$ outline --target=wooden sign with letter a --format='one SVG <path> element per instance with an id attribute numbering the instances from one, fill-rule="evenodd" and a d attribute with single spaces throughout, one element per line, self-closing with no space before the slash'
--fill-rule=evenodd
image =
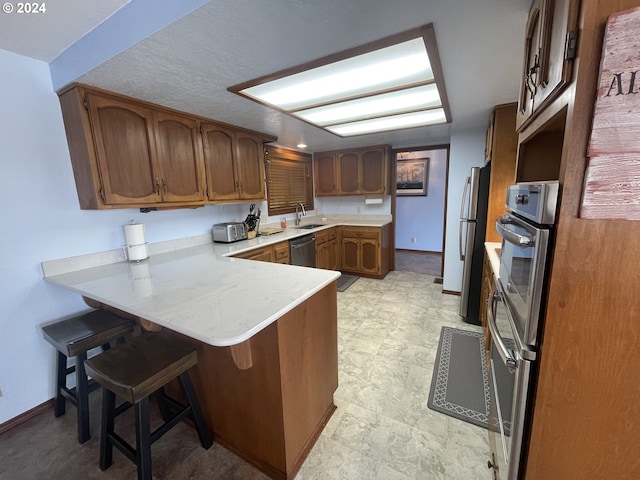
<path id="1" fill-rule="evenodd" d="M 640 220 L 640 35 L 640 7 L 610 16 L 607 23 L 593 123 L 588 155 L 589 159 L 580 214 L 582 218 L 599 218 Z"/>

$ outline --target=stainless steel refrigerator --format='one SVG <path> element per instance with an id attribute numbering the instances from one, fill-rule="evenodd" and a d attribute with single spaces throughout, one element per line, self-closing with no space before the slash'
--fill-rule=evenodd
<path id="1" fill-rule="evenodd" d="M 473 167 L 465 182 L 461 206 L 459 240 L 460 260 L 464 262 L 459 313 L 465 322 L 480 326 L 481 291 L 483 263 L 484 257 L 484 246 L 487 217 L 490 173 L 490 163 L 482 167 Z"/>

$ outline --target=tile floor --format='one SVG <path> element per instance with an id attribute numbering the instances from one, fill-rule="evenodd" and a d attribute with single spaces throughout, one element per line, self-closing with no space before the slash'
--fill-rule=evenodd
<path id="1" fill-rule="evenodd" d="M 353 480 L 490 480 L 492 475 L 486 466 L 488 447 L 486 430 L 427 409 L 427 399 L 441 326 L 445 325 L 478 331 L 479 327 L 463 324 L 457 315 L 459 297 L 441 294 L 441 285 L 433 283 L 434 276 L 398 271 L 389 274 L 383 281 L 360 278 L 347 291 L 338 294 L 339 322 L 339 387 L 335 395 L 336 410 L 298 474 L 296 480 L 344 479 Z M 104 472 L 98 468 L 99 392 L 92 393 L 92 440 L 82 445 L 76 444 L 74 408 L 70 406 L 69 414 L 57 419 L 47 412 L 0 436 L 0 479 L 23 480 L 70 478 L 97 479 L 135 479 L 135 467 L 116 450 L 111 468 Z M 217 444 L 208 451 L 202 449 L 193 430 L 185 425 L 179 425 L 153 446 L 153 470 L 155 479 L 221 479 L 263 480 L 267 477 Z"/>

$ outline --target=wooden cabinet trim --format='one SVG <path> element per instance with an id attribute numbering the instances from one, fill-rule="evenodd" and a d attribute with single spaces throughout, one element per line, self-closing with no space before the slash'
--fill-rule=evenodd
<path id="1" fill-rule="evenodd" d="M 372 146 L 354 149 L 323 152 L 314 153 L 314 168 L 315 176 L 314 183 L 317 196 L 340 196 L 378 194 L 384 195 L 390 193 L 389 178 L 389 167 L 391 163 L 389 157 L 390 146 L 385 145 Z M 335 179 L 335 187 L 329 189 L 328 185 L 332 175 Z"/>
<path id="2" fill-rule="evenodd" d="M 272 136 L 211 120 L 81 84 L 73 84 L 59 92 L 60 99 L 80 206 L 84 209 L 137 208 L 196 206 L 223 201 L 248 200 L 261 200 L 265 199 L 263 152 L 263 144 L 277 139 Z M 235 171 L 234 185 L 241 193 L 230 196 L 211 194 L 209 184 L 214 181 L 216 169 L 205 166 L 207 152 L 200 129 L 201 124 L 215 125 L 219 129 L 225 129 L 233 133 L 235 162 L 245 169 L 242 177 Z M 97 107 L 114 105 L 139 116 L 145 124 L 145 141 L 140 142 L 141 133 L 118 136 L 125 140 L 105 146 L 101 137 L 104 133 Z M 180 142 L 187 151 L 172 152 L 176 141 L 163 141 L 161 124 L 166 121 L 191 127 L 191 142 L 187 141 L 188 135 L 182 134 Z M 112 184 L 117 178 L 117 167 L 108 167 L 109 158 L 130 158 L 138 161 L 138 173 L 120 175 L 122 187 Z M 132 148 L 140 151 L 135 155 L 107 155 L 107 149 L 123 150 L 128 138 Z M 178 157 L 181 167 L 173 165 Z"/>

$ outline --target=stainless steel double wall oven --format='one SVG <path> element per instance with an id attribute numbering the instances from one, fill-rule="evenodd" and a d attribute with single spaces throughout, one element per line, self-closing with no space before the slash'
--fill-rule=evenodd
<path id="1" fill-rule="evenodd" d="M 547 271 L 549 267 L 549 255 L 555 217 L 558 192 L 558 182 L 526 183 L 510 186 L 507 191 L 506 202 L 507 211 L 496 223 L 496 228 L 502 239 L 499 278 L 487 304 L 487 315 L 491 338 L 490 376 L 491 390 L 489 431 L 491 452 L 490 466 L 494 471 L 495 478 L 502 480 L 519 480 L 523 472 L 523 442 L 530 423 L 531 395 L 536 375 L 540 319 L 545 295 Z"/>

